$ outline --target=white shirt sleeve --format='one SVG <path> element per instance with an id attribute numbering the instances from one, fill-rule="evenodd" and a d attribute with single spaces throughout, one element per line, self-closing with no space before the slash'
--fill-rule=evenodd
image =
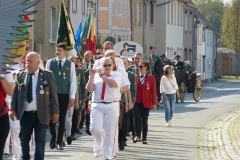
<path id="1" fill-rule="evenodd" d="M 164 85 L 165 87 L 165 76 L 162 76 L 160 83 L 160 93 L 166 92 L 165 89 Z"/>
<path id="2" fill-rule="evenodd" d="M 101 65 L 101 59 L 97 60 L 96 60 L 93 66 L 93 69 L 96 69 L 100 67 Z"/>
<path id="3" fill-rule="evenodd" d="M 123 59 L 117 58 L 116 59 L 116 64 L 122 68 L 124 69 L 125 68 L 124 63 L 122 60 Z"/>
<path id="4" fill-rule="evenodd" d="M 128 76 L 128 74 L 122 67 L 118 66 L 117 67 L 118 72 L 122 75 L 122 82 L 121 87 L 126 86 L 130 86 L 131 83 L 130 82 Z"/>
<path id="5" fill-rule="evenodd" d="M 9 83 L 14 83 L 14 79 L 12 73 L 9 73 L 5 75 L 5 77 Z"/>
<path id="6" fill-rule="evenodd" d="M 76 74 L 75 67 L 73 62 L 71 62 L 71 66 L 70 77 L 70 99 L 75 99 L 76 89 L 77 89 L 76 82 Z"/>
<path id="7" fill-rule="evenodd" d="M 49 70 L 50 70 L 50 64 L 51 60 L 48 60 L 46 65 L 46 69 Z"/>

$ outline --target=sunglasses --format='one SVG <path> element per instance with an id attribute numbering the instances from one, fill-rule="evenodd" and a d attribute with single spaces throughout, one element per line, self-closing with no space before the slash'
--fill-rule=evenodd
<path id="1" fill-rule="evenodd" d="M 111 67 L 112 64 L 104 64 L 103 67 Z"/>
<path id="2" fill-rule="evenodd" d="M 100 55 L 102 53 L 97 53 L 95 54 Z"/>
<path id="3" fill-rule="evenodd" d="M 30 50 L 30 47 L 26 47 L 26 50 Z"/>
<path id="4" fill-rule="evenodd" d="M 143 68 L 145 66 L 138 66 L 138 68 Z"/>

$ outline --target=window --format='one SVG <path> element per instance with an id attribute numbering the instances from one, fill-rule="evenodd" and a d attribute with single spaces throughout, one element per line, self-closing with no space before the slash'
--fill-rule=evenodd
<path id="1" fill-rule="evenodd" d="M 171 24 L 171 3 L 170 3 L 168 4 L 167 5 L 168 12 L 167 19 L 168 17 L 167 22 L 169 24 Z"/>
<path id="2" fill-rule="evenodd" d="M 177 10 L 176 5 L 177 5 L 174 1 L 173 6 L 173 21 L 174 23 L 172 24 L 176 25 L 177 23 Z"/>
<path id="3" fill-rule="evenodd" d="M 82 0 L 82 13 L 85 14 L 86 12 L 86 4 L 85 0 Z"/>
<path id="4" fill-rule="evenodd" d="M 137 3 L 135 1 L 133 4 L 133 11 L 136 11 L 132 13 L 134 14 L 131 16 L 133 16 L 133 20 L 134 24 L 137 24 Z"/>
<path id="5" fill-rule="evenodd" d="M 118 13 L 118 0 L 116 0 L 115 3 L 115 15 L 119 14 Z"/>
<path id="6" fill-rule="evenodd" d="M 73 12 L 77 12 L 77 0 L 73 0 L 72 3 L 72 10 Z"/>
<path id="7" fill-rule="evenodd" d="M 136 20 L 137 18 L 137 23 L 139 24 L 143 23 L 141 22 L 142 14 L 142 9 L 141 5 L 142 7 L 141 2 L 137 2 L 137 12 L 136 17 L 137 15 Z"/>
<path id="8" fill-rule="evenodd" d="M 171 23 L 173 26 L 173 3 L 171 3 Z"/>
<path id="9" fill-rule="evenodd" d="M 207 57 L 203 56 L 203 62 L 202 60 L 203 64 L 203 72 L 207 71 L 206 70 L 206 65 L 205 67 L 206 63 L 206 58 Z"/>
<path id="10" fill-rule="evenodd" d="M 122 11 L 121 6 L 122 6 L 120 2 L 118 2 L 118 14 L 123 14 L 121 13 Z"/>
<path id="11" fill-rule="evenodd" d="M 181 26 L 182 26 L 182 18 L 183 12 L 182 14 L 183 10 L 182 8 L 183 8 L 181 1 L 180 3 L 179 1 L 178 6 L 178 25 Z"/>
<path id="12" fill-rule="evenodd" d="M 56 8 L 50 8 L 50 41 L 51 43 L 55 43 L 56 39 L 57 27 L 57 19 L 56 12 Z"/>
<path id="13" fill-rule="evenodd" d="M 192 22 L 193 24 L 192 19 L 192 12 L 190 12 L 189 19 L 189 23 L 188 21 L 189 26 L 189 30 L 191 34 L 192 28 Z"/>
<path id="14" fill-rule="evenodd" d="M 154 4 L 150 4 L 150 24 L 154 24 Z"/>
<path id="15" fill-rule="evenodd" d="M 212 46 L 212 32 L 207 31 L 207 46 Z"/>
<path id="16" fill-rule="evenodd" d="M 185 18 L 184 19 L 185 23 L 184 27 L 186 32 L 188 31 L 188 15 L 186 10 L 185 13 Z"/>
<path id="17" fill-rule="evenodd" d="M 203 28 L 202 33 L 202 42 L 205 42 L 205 30 Z"/>

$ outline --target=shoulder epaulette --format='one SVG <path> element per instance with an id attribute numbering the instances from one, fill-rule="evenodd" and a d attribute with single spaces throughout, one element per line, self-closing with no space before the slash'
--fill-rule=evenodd
<path id="1" fill-rule="evenodd" d="M 51 70 L 44 69 L 45 72 L 53 73 L 52 72 Z"/>

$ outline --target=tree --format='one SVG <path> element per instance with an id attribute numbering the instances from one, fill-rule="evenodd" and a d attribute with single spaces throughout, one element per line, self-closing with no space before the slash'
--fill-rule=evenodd
<path id="1" fill-rule="evenodd" d="M 236 78 L 238 79 L 239 61 L 240 47 L 240 0 L 233 0 L 231 4 L 227 4 L 227 5 L 224 9 L 223 17 L 222 19 L 221 36 L 221 40 L 222 42 L 226 47 L 231 49 L 234 50 L 237 59 L 237 63 Z"/>
<path id="2" fill-rule="evenodd" d="M 218 35 L 219 35 L 221 27 L 221 21 L 223 13 L 224 4 L 222 0 L 193 0 L 193 2 L 197 5 L 198 9 L 199 12 L 216 27 Z"/>

